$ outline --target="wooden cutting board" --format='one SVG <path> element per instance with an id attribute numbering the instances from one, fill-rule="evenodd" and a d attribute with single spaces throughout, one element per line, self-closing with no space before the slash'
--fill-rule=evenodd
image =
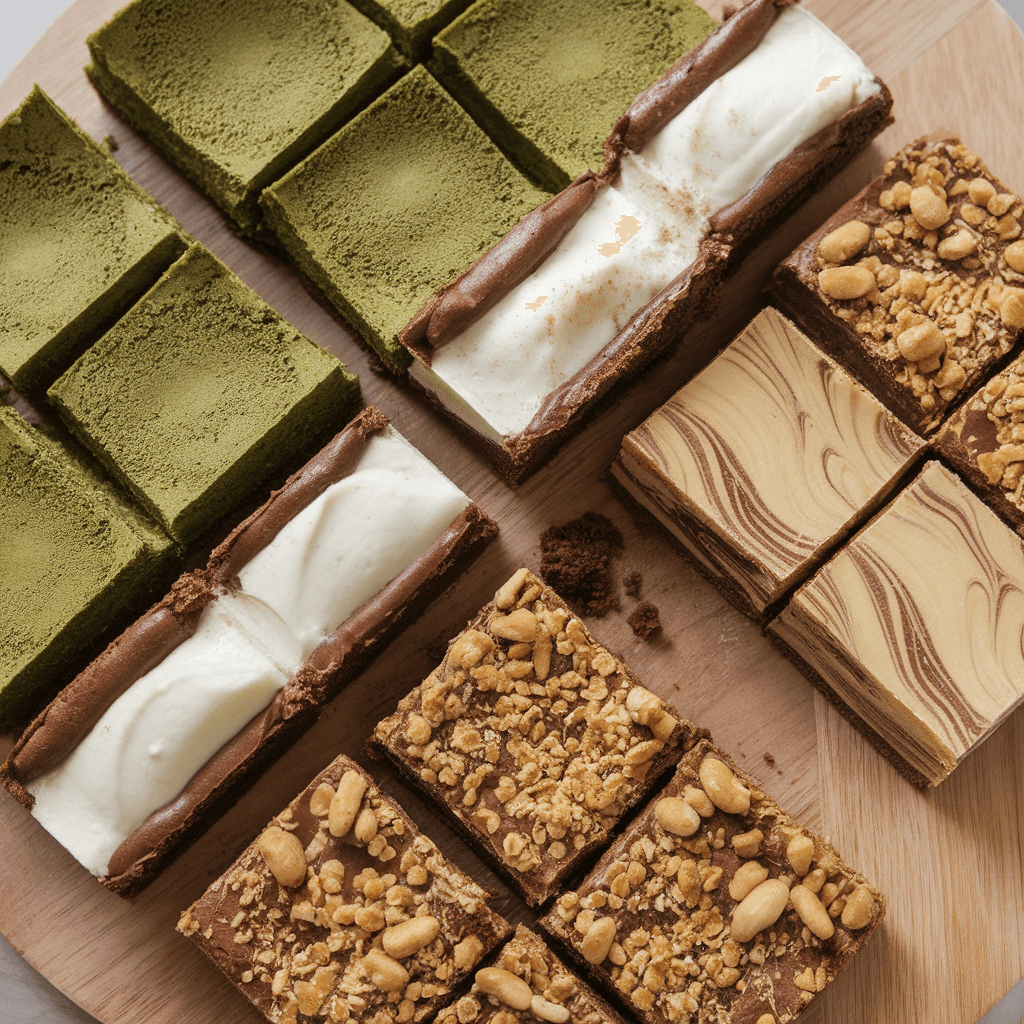
<path id="1" fill-rule="evenodd" d="M 37 81 L 97 139 L 110 135 L 118 144 L 115 158 L 192 232 L 306 335 L 338 354 L 362 379 L 364 399 L 381 405 L 405 435 L 502 524 L 501 538 L 472 570 L 325 712 L 320 722 L 227 816 L 133 903 L 107 893 L 6 794 L 0 794 L 0 931 L 45 977 L 106 1024 L 262 1021 L 192 946 L 172 930 L 178 916 L 263 825 L 338 752 L 358 755 L 371 728 L 433 666 L 426 651 L 456 632 L 517 565 L 539 565 L 539 534 L 549 525 L 598 509 L 620 526 L 627 539 L 618 572 L 641 571 L 644 598 L 658 604 L 665 628 L 660 638 L 643 645 L 624 623 L 633 602 L 620 589 L 621 609 L 591 623 L 595 633 L 629 662 L 648 685 L 713 734 L 783 806 L 830 838 L 840 851 L 889 895 L 888 920 L 849 969 L 802 1018 L 809 1024 L 867 1020 L 887 1024 L 965 1024 L 986 1013 L 1024 974 L 1024 710 L 1019 711 L 935 791 L 919 792 L 894 771 L 760 634 L 685 563 L 660 535 L 639 526 L 609 491 L 604 474 L 623 436 L 682 385 L 682 359 L 657 364 L 545 469 L 518 490 L 510 489 L 417 397 L 375 374 L 345 326 L 310 299 L 288 267 L 235 239 L 220 214 L 100 102 L 80 70 L 87 60 L 85 37 L 121 6 L 122 0 L 78 0 L 0 87 L 0 114 L 6 114 Z M 710 353 L 726 345 L 759 308 L 761 290 L 773 265 L 879 170 L 887 156 L 917 136 L 941 127 L 958 132 L 1010 188 L 1024 192 L 1024 37 L 993 0 L 808 0 L 807 5 L 863 56 L 894 92 L 896 124 L 835 181 L 762 244 L 727 287 L 720 315 L 683 341 Z M 522 906 L 417 799 L 388 783 L 441 846 L 497 893 L 495 907 L 517 919 L 529 919 Z"/>

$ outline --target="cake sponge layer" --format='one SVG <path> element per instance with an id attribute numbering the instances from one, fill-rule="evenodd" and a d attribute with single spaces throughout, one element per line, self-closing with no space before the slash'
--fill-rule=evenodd
<path id="1" fill-rule="evenodd" d="M 343 0 L 224 0 L 215 4 L 197 4 L 192 0 L 136 0 L 88 39 L 93 63 L 88 71 L 98 90 L 244 229 L 253 228 L 258 191 L 320 143 L 350 115 L 398 75 L 405 65 L 383 32 Z"/>
<path id="2" fill-rule="evenodd" d="M 0 126 L 0 296 L 0 370 L 26 395 L 43 391 L 99 333 L 129 307 L 184 250 L 186 244 L 173 220 L 123 174 L 119 167 L 37 87 Z"/>
<path id="3" fill-rule="evenodd" d="M 341 364 L 292 328 L 205 249 L 196 244 L 185 254 L 147 295 L 49 390 L 50 397 L 71 429 L 93 453 L 179 541 L 188 543 L 210 528 L 275 473 L 302 460 L 347 421 L 358 398 L 358 382 Z"/>

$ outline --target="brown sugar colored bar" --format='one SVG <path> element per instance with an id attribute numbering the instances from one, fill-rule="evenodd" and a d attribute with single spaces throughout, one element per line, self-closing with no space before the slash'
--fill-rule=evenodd
<path id="1" fill-rule="evenodd" d="M 525 567 L 500 588 L 495 597 L 451 644 L 441 665 L 400 703 L 396 712 L 377 726 L 371 743 L 446 812 L 458 830 L 500 869 L 534 907 L 546 902 L 591 852 L 601 848 L 625 813 L 643 800 L 658 778 L 702 734 L 641 685 L 623 663 L 601 646 L 555 593 Z"/>

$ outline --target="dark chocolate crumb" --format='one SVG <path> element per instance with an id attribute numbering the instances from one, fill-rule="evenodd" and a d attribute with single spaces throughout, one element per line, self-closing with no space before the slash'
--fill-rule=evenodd
<path id="1" fill-rule="evenodd" d="M 769 767 L 774 767 L 776 762 L 774 757 L 770 753 L 766 752 L 763 756 L 764 760 Z"/>
<path id="2" fill-rule="evenodd" d="M 541 535 L 541 575 L 564 599 L 585 615 L 602 616 L 615 607 L 611 570 L 612 557 L 623 548 L 623 535 L 610 520 L 597 512 L 587 512 L 582 517 L 557 527 L 551 527 Z"/>
<path id="3" fill-rule="evenodd" d="M 642 585 L 642 574 L 638 571 L 634 570 L 625 576 L 623 583 L 626 594 L 634 599 L 639 598 Z"/>
<path id="4" fill-rule="evenodd" d="M 627 622 L 637 637 L 643 641 L 648 640 L 661 629 L 660 618 L 658 608 L 650 602 L 640 602 L 628 617 Z"/>

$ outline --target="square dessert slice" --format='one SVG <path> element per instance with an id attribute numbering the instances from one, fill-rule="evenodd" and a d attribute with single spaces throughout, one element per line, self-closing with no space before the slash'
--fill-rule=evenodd
<path id="1" fill-rule="evenodd" d="M 0 124 L 0 256 L 0 369 L 22 393 L 38 395 L 104 330 L 134 302 L 184 250 L 187 245 L 174 220 L 124 174 L 114 161 L 36 86 L 18 109 Z"/>
<path id="2" fill-rule="evenodd" d="M 590 853 L 600 848 L 626 812 L 643 800 L 659 777 L 700 734 L 639 682 L 622 662 L 601 646 L 551 589 L 524 567 L 517 572 L 450 645 L 443 661 L 375 730 L 370 749 L 380 749 L 445 812 L 456 827 L 509 878 L 533 907 L 543 904 Z"/>
<path id="3" fill-rule="evenodd" d="M 626 438 L 611 472 L 624 489 L 662 523 L 696 563 L 738 607 L 762 621 L 789 590 L 809 576 L 828 552 L 885 500 L 924 443 L 774 309 L 765 309 L 711 364 Z"/>
<path id="4" fill-rule="evenodd" d="M 391 368 L 406 366 L 410 357 L 395 339 L 399 330 L 436 288 L 446 285 L 546 196 L 520 174 L 422 66 L 416 68 L 288 175 L 267 190 L 261 202 L 269 224 L 302 271 L 360 332 L 363 338 Z"/>
<path id="5" fill-rule="evenodd" d="M 501 473 L 514 483 L 523 479 L 579 430 L 607 394 L 672 347 L 696 320 L 712 315 L 722 274 L 794 203 L 806 196 L 888 122 L 892 96 L 851 50 L 810 13 L 772 0 L 754 0 L 635 100 L 608 141 L 609 163 L 602 175 L 586 174 L 530 215 L 451 286 L 436 294 L 398 336 L 416 358 L 408 372 L 433 400 L 478 440 Z M 689 370 L 700 370 L 711 353 L 693 351 Z"/>
<path id="6" fill-rule="evenodd" d="M 178 926 L 270 1022 L 296 1021 L 297 1017 L 381 1024 L 426 1022 L 446 1003 L 479 961 L 511 931 L 506 921 L 487 907 L 489 895 L 445 857 L 395 801 L 381 792 L 368 774 L 349 758 L 338 757 L 287 807 L 181 917 Z"/>
<path id="7" fill-rule="evenodd" d="M 586 170 L 601 171 L 604 165 L 603 144 L 613 125 L 637 94 L 661 76 L 682 55 L 704 40 L 717 23 L 692 0 L 673 0 L 655 5 L 639 5 L 623 0 L 598 0 L 583 7 L 575 0 L 480 0 L 437 36 L 429 68 L 502 149 L 554 192 L 563 188 Z"/>
<path id="8" fill-rule="evenodd" d="M 371 98 L 380 93 L 406 67 L 385 33 L 343 0 L 327 3 L 227 0 L 214 4 L 197 4 L 190 0 L 135 0 L 87 40 L 93 64 L 86 68 L 92 83 L 112 105 L 221 207 L 245 233 L 257 226 L 259 191 L 314 149 Z"/>
<path id="9" fill-rule="evenodd" d="M 770 624 L 767 631 L 837 705 L 915 784 L 937 785 L 1024 700 L 1024 677 L 1021 672 L 1021 638 L 1024 628 L 1024 542 L 955 476 L 936 462 L 928 462 L 913 482 L 806 583 Z"/>
<path id="10" fill-rule="evenodd" d="M 436 1024 L 510 1024 L 511 1020 L 520 1020 L 518 1013 L 529 1013 L 531 1020 L 578 1024 L 626 1024 L 625 1020 L 609 1003 L 566 967 L 541 938 L 520 924 L 513 937 L 500 951 L 494 964 L 476 972 L 475 980 L 470 992 L 437 1015 Z"/>
<path id="11" fill-rule="evenodd" d="M 798 1015 L 864 945 L 884 915 L 885 898 L 844 862 L 830 844 L 796 822 L 710 741 L 702 741 L 684 756 L 672 780 L 627 828 L 578 888 L 562 895 L 540 925 L 564 942 L 577 961 L 597 979 L 620 993 L 644 1024 L 701 1020 L 785 1024 Z"/>
<path id="12" fill-rule="evenodd" d="M 48 394 L 70 429 L 119 481 L 183 544 L 197 539 L 277 473 L 306 457 L 349 419 L 358 401 L 358 382 L 342 365 L 288 324 L 203 247 L 194 244 L 157 284 L 53 385 Z"/>
<path id="13" fill-rule="evenodd" d="M 353 5 L 387 32 L 403 55 L 414 61 L 422 60 L 429 54 L 432 37 L 470 4 L 473 0 L 352 0 Z"/>
<path id="14" fill-rule="evenodd" d="M 169 539 L 101 488 L 90 484 L 56 445 L 22 420 L 13 410 L 0 404 L 0 620 L 3 624 L 3 640 L 0 644 L 0 733 L 25 723 L 132 614 L 162 584 L 175 552 Z"/>
<path id="15" fill-rule="evenodd" d="M 0 777 L 48 831 L 109 888 L 125 896 L 140 890 L 318 716 L 318 710 L 470 563 L 497 531 L 488 517 L 398 434 L 381 414 L 370 408 L 215 549 L 206 571 L 183 575 L 166 598 L 134 624 L 61 693 L 19 740 Z"/>
<path id="16" fill-rule="evenodd" d="M 886 163 L 882 175 L 842 208 L 777 268 L 772 287 L 776 302 L 831 355 L 848 368 L 892 410 L 924 436 L 934 432 L 948 412 L 990 374 L 996 362 L 1013 348 L 1024 325 L 1024 258 L 1019 241 L 1024 202 L 1006 189 L 958 138 L 917 139 Z"/>
<path id="17" fill-rule="evenodd" d="M 950 416 L 932 441 L 932 447 L 985 499 L 988 504 L 1020 533 L 1024 533 L 1024 404 L 1024 356 L 1018 356 L 1015 360 L 976 391 Z M 1024 243 L 1019 243 L 1020 265 L 1024 271 Z M 1006 251 L 1011 260 L 1012 246 Z"/>

